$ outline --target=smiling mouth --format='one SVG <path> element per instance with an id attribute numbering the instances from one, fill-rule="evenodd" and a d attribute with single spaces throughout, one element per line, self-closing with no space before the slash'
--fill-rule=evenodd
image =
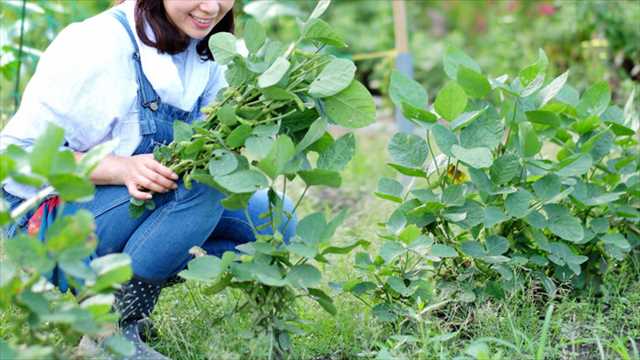
<path id="1" fill-rule="evenodd" d="M 211 18 L 201 18 L 190 14 L 190 17 L 200 24 L 205 25 L 210 25 L 213 21 L 215 19 Z"/>

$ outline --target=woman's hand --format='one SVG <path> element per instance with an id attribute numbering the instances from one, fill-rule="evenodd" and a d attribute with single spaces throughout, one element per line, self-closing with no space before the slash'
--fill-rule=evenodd
<path id="1" fill-rule="evenodd" d="M 125 156 L 108 155 L 101 161 L 91 175 L 91 181 L 97 185 L 125 185 L 132 197 L 142 200 L 147 200 L 153 198 L 150 192 L 163 193 L 177 188 L 176 182 L 178 175 L 155 160 L 152 154 L 141 154 L 143 155 Z M 84 154 L 76 153 L 78 159 Z"/>
<path id="2" fill-rule="evenodd" d="M 131 196 L 137 199 L 144 200 L 151 199 L 152 195 L 148 191 L 159 193 L 163 193 L 177 188 L 175 181 L 179 178 L 175 173 L 155 160 L 152 154 L 144 154 L 128 157 L 121 157 L 122 166 L 121 175 L 122 182 L 127 188 Z"/>

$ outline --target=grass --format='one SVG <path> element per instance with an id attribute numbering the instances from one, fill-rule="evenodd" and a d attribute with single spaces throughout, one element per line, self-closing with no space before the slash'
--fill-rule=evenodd
<path id="1" fill-rule="evenodd" d="M 478 359 L 640 359 L 640 255 L 636 254 L 634 258 L 624 263 L 606 278 L 608 293 L 603 296 L 586 296 L 579 299 L 567 296 L 547 300 L 533 284 L 510 295 L 502 301 L 471 305 L 451 303 L 429 315 L 413 329 L 395 331 L 375 320 L 370 310 L 355 298 L 332 290 L 328 283 L 343 281 L 351 277 L 353 256 L 332 258 L 332 264 L 320 267 L 327 281 L 325 288 L 334 298 L 339 313 L 333 318 L 312 302 L 302 301 L 296 309 L 302 318 L 304 333 L 293 336 L 293 359 L 325 360 L 352 359 L 448 359 L 475 354 Z M 234 306 L 241 300 L 239 292 L 229 291 L 213 296 L 206 295 L 198 283 L 184 283 L 164 291 L 153 317 L 159 336 L 153 343 L 154 347 L 173 359 L 267 359 L 268 338 L 252 336 L 250 321 L 245 317 L 233 314 Z M 381 122 L 382 130 L 357 132 L 358 153 L 345 172 L 342 189 L 313 189 L 300 209 L 301 215 L 320 210 L 335 210 L 346 206 L 350 208 L 350 216 L 335 236 L 333 242 L 346 244 L 358 239 L 368 240 L 377 248 L 380 240 L 376 235 L 378 223 L 386 220 L 394 207 L 387 202 L 376 200 L 372 195 L 380 176 L 394 174 L 385 164 L 386 144 L 393 129 Z M 0 311 L 0 337 L 7 336 L 8 322 L 16 320 L 16 314 Z M 290 195 L 300 194 L 300 188 L 292 185 Z M 73 349 L 66 349 L 65 354 L 71 354 Z"/>

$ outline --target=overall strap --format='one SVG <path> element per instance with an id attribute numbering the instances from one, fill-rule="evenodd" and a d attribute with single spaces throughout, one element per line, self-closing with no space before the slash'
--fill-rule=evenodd
<path id="1" fill-rule="evenodd" d="M 134 48 L 134 52 L 132 56 L 134 63 L 138 85 L 138 92 L 140 100 L 140 105 L 142 108 L 140 112 L 140 125 L 141 135 L 146 135 L 156 133 L 156 125 L 151 113 L 158 110 L 161 100 L 153 88 L 153 87 L 143 72 L 140 57 L 140 53 L 138 45 L 125 14 L 118 9 L 113 12 L 114 17 L 120 22 L 127 32 L 132 44 Z"/>

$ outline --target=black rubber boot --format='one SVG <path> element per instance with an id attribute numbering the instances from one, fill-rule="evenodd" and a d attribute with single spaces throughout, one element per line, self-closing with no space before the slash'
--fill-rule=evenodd
<path id="1" fill-rule="evenodd" d="M 134 276 L 128 283 L 124 284 L 120 290 L 115 295 L 116 299 L 114 305 L 115 308 L 121 315 L 119 323 L 122 335 L 128 340 L 132 342 L 135 347 L 135 354 L 127 359 L 134 360 L 142 359 L 147 360 L 170 360 L 168 358 L 146 345 L 141 338 L 140 333 L 140 321 L 148 318 L 156 304 L 162 288 L 162 284 L 150 282 Z"/>

